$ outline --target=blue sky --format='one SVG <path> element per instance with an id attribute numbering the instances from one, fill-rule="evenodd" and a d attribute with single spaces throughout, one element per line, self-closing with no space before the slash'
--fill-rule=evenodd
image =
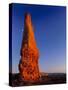
<path id="1" fill-rule="evenodd" d="M 66 67 L 65 69 L 66 63 L 66 8 L 62 6 L 49 6 L 45 5 L 43 6 L 37 5 L 39 6 L 35 5 L 29 5 L 17 4 L 13 4 L 12 11 L 12 72 L 15 73 L 19 72 L 18 70 L 18 66 L 20 58 L 20 52 L 22 39 L 23 35 L 24 23 L 24 14 L 27 12 L 31 14 L 33 26 L 34 26 L 34 32 L 37 45 L 37 46 L 39 49 L 40 56 L 39 57 L 39 67 L 40 71 L 44 72 L 53 73 L 59 72 L 60 73 L 66 72 Z"/>

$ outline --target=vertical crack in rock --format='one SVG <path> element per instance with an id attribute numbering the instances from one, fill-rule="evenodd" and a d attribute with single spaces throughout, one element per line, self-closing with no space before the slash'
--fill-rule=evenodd
<path id="1" fill-rule="evenodd" d="M 22 41 L 21 50 L 20 55 L 21 53 L 21 58 L 19 64 L 19 70 L 20 74 L 24 81 L 35 81 L 39 80 L 40 75 L 39 70 L 38 63 L 39 53 L 38 49 L 36 45 L 36 41 L 35 40 L 33 27 L 31 19 L 31 15 L 28 13 L 25 14 L 24 25 L 23 37 Z"/>

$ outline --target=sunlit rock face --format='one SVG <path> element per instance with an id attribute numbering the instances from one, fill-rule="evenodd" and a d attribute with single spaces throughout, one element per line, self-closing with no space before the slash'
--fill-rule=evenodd
<path id="1" fill-rule="evenodd" d="M 32 26 L 31 15 L 27 13 L 25 14 L 24 25 L 24 29 L 22 42 L 21 51 L 21 58 L 19 64 L 19 70 L 20 74 L 23 79 L 23 80 L 28 81 L 35 81 L 39 80 L 40 75 L 39 70 L 38 64 L 39 54 L 38 48 L 37 48 L 35 39 L 34 35 L 33 24 Z"/>

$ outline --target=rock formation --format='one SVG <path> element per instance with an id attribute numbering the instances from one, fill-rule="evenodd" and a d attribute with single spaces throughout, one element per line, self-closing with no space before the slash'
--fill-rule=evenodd
<path id="1" fill-rule="evenodd" d="M 21 76 L 24 81 L 35 81 L 39 80 L 40 75 L 39 70 L 38 63 L 39 53 L 38 49 L 36 45 L 36 43 L 34 35 L 33 27 L 30 14 L 26 13 L 25 15 L 24 24 L 23 38 L 22 42 L 21 51 L 20 53 L 21 57 L 19 64 L 19 71 Z"/>

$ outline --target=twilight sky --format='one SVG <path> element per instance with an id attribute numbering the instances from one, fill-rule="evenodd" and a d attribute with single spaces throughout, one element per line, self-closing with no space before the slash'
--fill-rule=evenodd
<path id="1" fill-rule="evenodd" d="M 34 26 L 34 32 L 37 45 L 37 46 L 39 49 L 40 56 L 39 59 L 39 67 L 40 71 L 44 72 L 53 73 L 62 73 L 66 72 L 66 66 L 65 68 L 66 62 L 66 8 L 62 6 L 51 6 L 29 5 L 17 4 L 13 4 L 12 11 L 12 72 L 15 73 L 19 72 L 18 70 L 18 66 L 20 58 L 20 52 L 22 39 L 24 26 L 24 16 L 25 12 L 29 12 L 31 14 L 33 26 Z"/>

